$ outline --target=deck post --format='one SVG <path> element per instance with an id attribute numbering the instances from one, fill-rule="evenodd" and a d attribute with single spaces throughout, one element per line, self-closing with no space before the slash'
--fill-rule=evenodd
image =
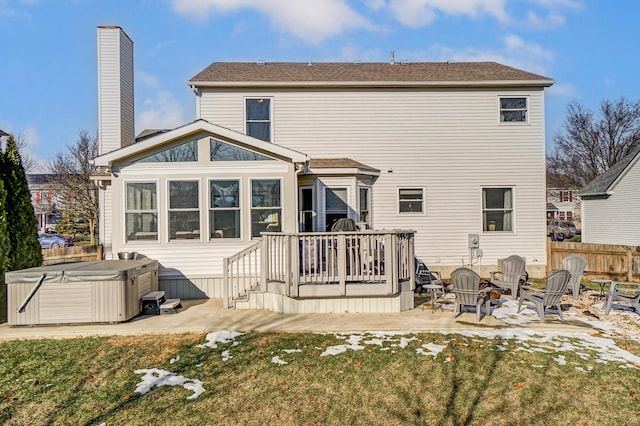
<path id="1" fill-rule="evenodd" d="M 229 299 L 229 276 L 228 272 L 229 268 L 229 259 L 224 257 L 223 262 L 223 284 L 222 288 L 223 306 L 225 308 L 230 308 Z"/>
<path id="2" fill-rule="evenodd" d="M 347 261 L 346 240 L 346 235 L 337 235 L 337 257 L 338 273 L 338 277 L 340 288 L 340 295 L 345 297 L 346 293 L 346 265 Z"/>
<path id="3" fill-rule="evenodd" d="M 288 258 L 289 275 L 288 273 L 289 281 L 287 288 L 288 296 L 299 297 L 299 286 L 300 268 L 299 264 L 300 254 L 300 245 L 298 241 L 298 237 L 295 235 L 290 235 L 288 238 L 287 248 L 288 252 L 287 256 Z"/>

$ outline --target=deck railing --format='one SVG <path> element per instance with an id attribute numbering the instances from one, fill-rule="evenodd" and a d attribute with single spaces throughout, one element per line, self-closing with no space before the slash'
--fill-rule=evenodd
<path id="1" fill-rule="evenodd" d="M 392 295 L 399 293 L 401 283 L 408 281 L 413 287 L 414 275 L 414 260 L 413 231 L 392 231 L 335 232 L 325 233 L 262 233 L 262 257 L 263 279 L 267 282 L 283 283 L 285 294 L 290 297 L 368 296 Z"/>
<path id="2" fill-rule="evenodd" d="M 230 307 L 233 301 L 246 294 L 250 291 L 260 287 L 261 279 L 261 275 L 260 252 L 261 242 L 259 241 L 253 245 L 230 257 L 223 260 L 224 266 L 223 305 L 226 308 Z"/>

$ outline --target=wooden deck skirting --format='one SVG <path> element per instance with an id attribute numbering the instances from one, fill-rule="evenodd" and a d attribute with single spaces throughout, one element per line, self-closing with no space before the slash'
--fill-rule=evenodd
<path id="1" fill-rule="evenodd" d="M 374 297 L 395 296 L 399 294 L 405 281 L 413 289 L 415 280 L 414 259 L 414 231 L 387 231 L 338 232 L 322 233 L 263 233 L 260 242 L 225 260 L 225 306 L 232 306 L 236 299 L 259 287 L 261 291 L 276 292 L 293 299 L 340 297 Z"/>
<path id="2" fill-rule="evenodd" d="M 553 242 L 548 238 L 547 243 L 547 270 L 562 269 L 562 258 L 574 253 L 579 254 L 587 260 L 587 266 L 585 276 L 591 279 L 601 278 L 632 282 L 640 282 L 640 247 L 632 246 L 570 242 Z"/>

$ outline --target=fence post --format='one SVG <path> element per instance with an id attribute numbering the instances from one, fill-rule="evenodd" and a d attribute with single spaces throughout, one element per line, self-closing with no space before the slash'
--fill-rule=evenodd
<path id="1" fill-rule="evenodd" d="M 628 247 L 626 248 L 627 254 L 627 269 L 628 267 L 627 274 L 627 280 L 628 282 L 632 282 L 633 278 L 633 258 L 632 247 Z"/>
<path id="2" fill-rule="evenodd" d="M 551 238 L 547 237 L 546 240 L 546 253 L 547 257 L 546 266 L 546 273 L 547 275 L 551 269 L 552 271 L 551 261 L 552 263 L 552 253 Z"/>
<path id="3" fill-rule="evenodd" d="M 98 243 L 97 248 L 96 260 L 103 260 L 103 245 Z"/>

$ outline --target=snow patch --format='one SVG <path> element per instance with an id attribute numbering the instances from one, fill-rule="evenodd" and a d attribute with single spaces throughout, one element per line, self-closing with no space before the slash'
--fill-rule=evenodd
<path id="1" fill-rule="evenodd" d="M 187 397 L 186 400 L 191 400 L 196 398 L 204 392 L 203 382 L 197 379 L 193 379 L 178 375 L 175 373 L 156 368 L 150 369 L 142 369 L 133 371 L 136 374 L 142 374 L 141 380 L 134 391 L 143 395 L 150 391 L 153 387 L 168 386 L 181 386 L 188 390 L 193 391 L 193 394 Z"/>

